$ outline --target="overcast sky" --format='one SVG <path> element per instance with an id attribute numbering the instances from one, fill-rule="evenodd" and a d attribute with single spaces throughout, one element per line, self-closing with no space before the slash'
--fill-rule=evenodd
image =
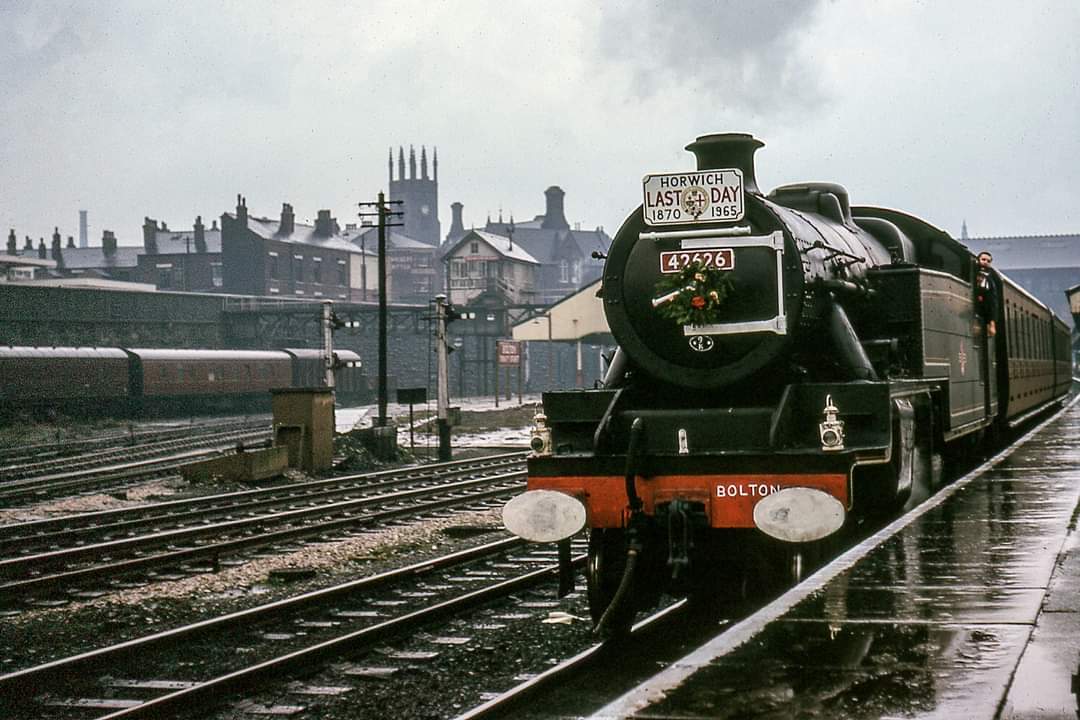
<path id="1" fill-rule="evenodd" d="M 253 214 L 275 216 L 287 201 L 304 220 L 329 207 L 342 225 L 356 221 L 357 204 L 387 189 L 388 147 L 438 147 L 440 216 L 444 236 L 450 225 L 450 202 L 463 202 L 466 226 L 483 224 L 488 214 L 527 219 L 544 211 L 544 188 L 561 185 L 569 221 L 614 230 L 639 203 L 644 173 L 693 168 L 686 144 L 702 133 L 748 131 L 767 143 L 756 159 L 761 188 L 805 180 L 831 180 L 847 186 L 853 202 L 905 209 L 958 236 L 964 219 L 972 236 L 1080 232 L 1080 2 L 787 0 L 566 2 L 388 0 L 384 2 L 95 1 L 35 2 L 4 0 L 0 3 L 0 229 L 23 236 L 78 235 L 78 209 L 89 210 L 91 244 L 99 244 L 103 228 L 115 231 L 121 244 L 139 244 L 146 214 L 179 229 L 231 210 L 241 192 Z"/>

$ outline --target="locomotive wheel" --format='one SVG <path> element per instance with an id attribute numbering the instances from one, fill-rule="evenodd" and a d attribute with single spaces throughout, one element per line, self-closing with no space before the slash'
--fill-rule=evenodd
<path id="1" fill-rule="evenodd" d="M 626 532 L 620 529 L 600 529 L 592 529 L 590 534 L 587 579 L 587 590 L 590 612 L 594 625 L 598 623 L 613 600 L 622 578 L 626 565 L 627 555 Z M 613 633 L 620 634 L 630 630 L 637 608 L 636 598 L 631 594 L 614 615 L 609 618 L 607 626 Z"/>

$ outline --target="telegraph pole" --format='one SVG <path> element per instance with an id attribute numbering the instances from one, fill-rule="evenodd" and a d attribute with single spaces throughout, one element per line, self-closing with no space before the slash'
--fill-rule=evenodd
<path id="1" fill-rule="evenodd" d="M 445 295 L 440 294 L 435 297 L 436 311 L 437 390 L 437 408 L 438 456 L 439 461 L 449 461 L 452 457 L 450 439 L 448 386 L 448 353 L 446 328 L 447 322 L 447 299 Z"/>
<path id="2" fill-rule="evenodd" d="M 322 350 L 323 360 L 324 380 L 325 386 L 331 389 L 335 387 L 334 374 L 333 343 L 334 315 L 332 311 L 333 305 L 332 301 L 322 301 L 322 323 L 323 346 Z"/>
<path id="3" fill-rule="evenodd" d="M 388 222 L 388 218 L 399 219 L 403 214 L 400 210 L 393 213 L 387 205 L 403 205 L 402 201 L 392 201 L 388 203 L 383 192 L 379 192 L 377 203 L 359 203 L 360 207 L 375 207 L 375 212 L 359 212 L 360 217 L 378 216 L 378 287 L 379 309 L 378 354 L 378 402 L 379 410 L 376 426 L 383 427 L 387 425 L 387 307 L 386 282 L 386 228 L 403 225 L 399 222 Z"/>

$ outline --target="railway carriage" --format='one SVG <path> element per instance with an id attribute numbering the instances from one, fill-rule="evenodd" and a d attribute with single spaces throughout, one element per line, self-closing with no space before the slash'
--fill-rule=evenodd
<path id="1" fill-rule="evenodd" d="M 89 405 L 105 402 L 123 403 L 130 398 L 130 380 L 128 356 L 119 348 L 95 348 L 85 347 L 67 348 L 45 347 L 0 347 L 0 404 L 12 406 L 38 406 L 57 401 Z"/>
<path id="2" fill-rule="evenodd" d="M 131 415 L 152 410 L 173 409 L 195 410 L 218 409 L 267 401 L 272 389 L 295 387 L 319 387 L 323 381 L 322 356 L 319 350 L 258 351 L 238 350 L 0 347 L 0 415 L 9 415 L 24 410 L 36 412 L 59 410 L 79 413 Z M 344 400 L 362 399 L 370 396 L 359 355 L 346 349 L 335 351 L 335 382 Z"/>
<path id="3" fill-rule="evenodd" d="M 923 499 L 940 477 L 940 467 L 999 428 L 1062 397 L 1068 386 L 1067 367 L 1060 364 L 1061 323 L 1042 305 L 1006 280 L 996 336 L 990 336 L 975 310 L 975 256 L 960 243 L 921 219 L 894 210 L 851 206 L 845 188 L 829 182 L 788 185 L 764 194 L 757 185 L 753 158 L 761 142 L 744 133 L 701 136 L 686 148 L 698 158 L 695 171 L 649 174 L 643 181 L 643 203 L 622 223 L 606 259 L 601 290 L 604 311 L 618 346 L 601 388 L 545 393 L 529 463 L 528 490 L 503 508 L 508 529 L 530 541 L 564 541 L 587 524 L 589 531 L 589 599 L 594 620 L 604 629 L 624 629 L 637 607 L 651 603 L 661 591 L 706 594 L 759 579 L 775 564 L 785 565 L 867 515 L 892 512 Z"/>

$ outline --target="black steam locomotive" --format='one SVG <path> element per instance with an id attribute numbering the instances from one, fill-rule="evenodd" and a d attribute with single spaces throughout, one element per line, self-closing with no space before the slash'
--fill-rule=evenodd
<path id="1" fill-rule="evenodd" d="M 646 175 L 643 204 L 624 221 L 606 259 L 601 290 L 606 317 L 619 346 L 600 389 L 546 392 L 530 459 L 528 489 L 503 510 L 507 528 L 532 541 L 563 541 L 587 524 L 589 532 L 588 592 L 594 621 L 615 629 L 628 625 L 637 607 L 650 603 L 663 590 L 696 593 L 753 582 L 771 564 L 786 564 L 863 516 L 891 512 L 924 499 L 941 476 L 940 468 L 1006 427 L 1062 398 L 1070 388 L 1069 330 L 1048 308 L 1002 275 L 992 274 L 996 300 L 990 308 L 976 307 L 976 257 L 948 234 L 917 218 L 893 210 L 850 206 L 846 189 L 830 182 L 787 185 L 764 195 L 756 185 L 753 156 L 763 143 L 746 134 L 702 135 L 687 147 L 698 158 L 695 171 Z"/>

